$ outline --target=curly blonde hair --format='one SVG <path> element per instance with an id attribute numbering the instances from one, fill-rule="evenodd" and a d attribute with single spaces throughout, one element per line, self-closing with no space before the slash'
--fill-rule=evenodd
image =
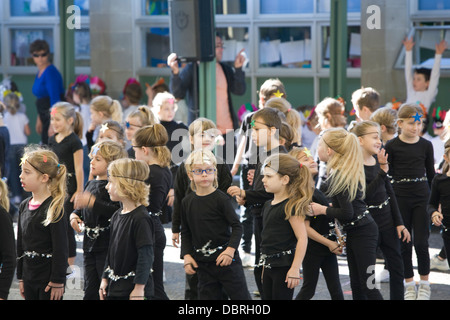
<path id="1" fill-rule="evenodd" d="M 149 204 L 148 198 L 149 198 L 150 187 L 146 182 L 149 176 L 150 170 L 149 166 L 144 161 L 127 158 L 121 158 L 123 159 L 118 159 L 110 163 L 108 167 L 108 175 L 110 180 L 117 182 L 117 192 L 119 197 L 129 199 L 138 205 L 140 204 L 147 207 Z"/>
<path id="2" fill-rule="evenodd" d="M 188 157 L 185 162 L 185 167 L 188 174 L 191 178 L 192 173 L 191 172 L 194 165 L 211 164 L 216 170 L 213 185 L 216 189 L 218 187 L 217 168 L 217 161 L 213 153 L 208 150 L 199 149 L 192 152 Z M 195 183 L 192 179 L 190 186 L 193 191 L 195 191 L 196 187 Z"/>

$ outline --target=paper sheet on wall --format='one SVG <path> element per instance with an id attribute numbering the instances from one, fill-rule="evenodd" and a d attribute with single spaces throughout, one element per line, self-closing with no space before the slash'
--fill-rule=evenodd
<path id="1" fill-rule="evenodd" d="M 361 35 L 357 33 L 351 33 L 350 42 L 349 56 L 361 56 Z"/>
<path id="2" fill-rule="evenodd" d="M 224 62 L 230 61 L 234 61 L 236 57 L 236 40 L 225 40 L 223 41 L 224 47 L 222 61 L 226 61 Z"/>
<path id="3" fill-rule="evenodd" d="M 302 41 L 294 41 L 284 42 L 280 44 L 281 62 L 284 65 L 292 63 L 302 62 L 305 60 L 304 55 L 304 47 L 305 49 L 304 41 L 300 40 Z"/>
<path id="4" fill-rule="evenodd" d="M 310 39 L 305 39 L 304 42 L 304 60 L 308 61 L 312 60 L 312 56 L 311 41 Z"/>
<path id="5" fill-rule="evenodd" d="M 441 41 L 440 34 L 440 30 L 425 30 L 421 32 L 420 43 L 420 47 L 423 48 L 429 49 L 434 51 L 436 47 L 436 44 L 440 42 Z"/>
<path id="6" fill-rule="evenodd" d="M 280 45 L 281 41 L 279 40 L 274 40 L 270 41 L 264 41 L 260 43 L 260 64 L 264 64 L 273 63 L 280 61 Z"/>
<path id="7" fill-rule="evenodd" d="M 30 5 L 30 12 L 33 13 L 46 13 L 49 11 L 48 2 L 47 0 L 31 0 Z"/>

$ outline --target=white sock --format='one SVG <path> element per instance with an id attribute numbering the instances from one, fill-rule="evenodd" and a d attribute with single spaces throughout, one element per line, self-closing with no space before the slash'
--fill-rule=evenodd
<path id="1" fill-rule="evenodd" d="M 430 282 L 427 280 L 420 280 L 419 285 L 430 285 Z"/>
<path id="2" fill-rule="evenodd" d="M 415 281 L 411 281 L 409 282 L 404 282 L 404 286 L 406 287 L 411 286 L 415 286 Z"/>

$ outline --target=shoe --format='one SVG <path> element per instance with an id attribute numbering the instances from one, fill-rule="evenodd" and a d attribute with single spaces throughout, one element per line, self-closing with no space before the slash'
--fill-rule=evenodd
<path id="1" fill-rule="evenodd" d="M 377 282 L 384 283 L 388 283 L 390 279 L 390 274 L 388 270 L 387 269 L 383 269 L 383 270 L 377 273 L 376 273 L 375 277 L 377 281 Z"/>
<path id="2" fill-rule="evenodd" d="M 252 267 L 253 265 L 252 260 L 254 260 L 250 253 L 244 253 L 244 255 L 242 259 L 242 265 L 244 268 L 248 267 Z"/>
<path id="3" fill-rule="evenodd" d="M 420 284 L 419 287 L 416 300 L 430 300 L 431 293 L 431 289 L 430 285 L 424 284 Z"/>
<path id="4" fill-rule="evenodd" d="M 405 286 L 404 300 L 416 300 L 417 296 L 416 288 L 415 285 L 411 285 L 409 286 Z"/>
<path id="5" fill-rule="evenodd" d="M 430 262 L 430 269 L 436 269 L 442 271 L 447 271 L 449 270 L 449 266 L 447 258 L 443 260 L 439 259 L 439 257 L 437 253 L 436 255 L 434 255 Z"/>
<path id="6" fill-rule="evenodd" d="M 256 297 L 260 297 L 261 296 L 259 291 L 258 290 L 254 290 L 256 291 L 253 291 L 253 295 Z"/>

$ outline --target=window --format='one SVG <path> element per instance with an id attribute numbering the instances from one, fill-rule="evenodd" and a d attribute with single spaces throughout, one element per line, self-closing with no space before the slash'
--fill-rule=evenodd
<path id="1" fill-rule="evenodd" d="M 421 10 L 450 10 L 450 0 L 418 0 L 418 9 Z"/>
<path id="2" fill-rule="evenodd" d="M 361 43 L 360 26 L 349 26 L 347 32 L 348 38 L 347 42 L 348 46 L 348 54 L 347 67 L 352 68 L 360 68 L 361 64 Z M 322 61 L 321 68 L 329 68 L 330 64 L 330 27 L 325 25 L 322 29 L 322 51 L 321 55 Z"/>
<path id="3" fill-rule="evenodd" d="M 11 51 L 11 66 L 34 66 L 34 63 L 29 51 L 30 44 L 34 41 L 39 39 L 43 39 L 47 41 L 50 47 L 50 60 L 52 60 L 54 54 L 53 41 L 53 29 L 23 29 L 15 28 L 10 30 L 11 44 L 10 43 Z"/>
<path id="4" fill-rule="evenodd" d="M 260 0 L 260 14 L 293 14 L 310 13 L 314 13 L 314 0 L 304 0 L 300 1 L 296 0 L 285 0 L 281 1 L 265 0 Z"/>
<path id="5" fill-rule="evenodd" d="M 275 67 L 298 68 L 311 68 L 312 53 L 311 50 L 311 31 L 310 27 L 265 27 L 260 29 L 259 56 L 259 67 Z"/>
<path id="6" fill-rule="evenodd" d="M 169 28 L 159 28 L 153 27 L 151 28 L 144 29 L 144 49 L 143 62 L 144 66 L 148 67 L 159 68 L 167 67 L 167 58 L 170 53 L 170 32 Z"/>
<path id="7" fill-rule="evenodd" d="M 10 12 L 11 16 L 27 16 L 31 17 L 42 16 L 55 16 L 56 11 L 55 6 L 55 0 L 10 0 Z"/>

